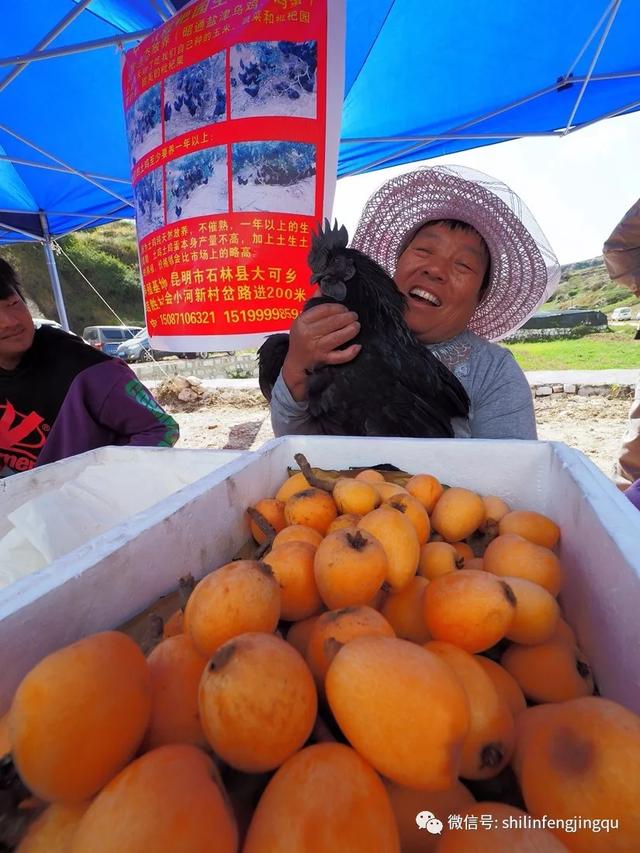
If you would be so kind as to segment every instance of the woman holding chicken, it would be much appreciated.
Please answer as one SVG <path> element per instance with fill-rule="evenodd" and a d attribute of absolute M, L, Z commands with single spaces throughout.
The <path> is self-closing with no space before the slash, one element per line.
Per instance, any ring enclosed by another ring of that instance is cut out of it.
<path fill-rule="evenodd" d="M 391 276 L 406 300 L 405 322 L 416 338 L 455 375 L 466 391 L 470 402 L 468 419 L 456 419 L 454 430 L 456 437 L 536 439 L 536 426 L 531 392 L 525 376 L 508 350 L 493 343 L 519 328 L 556 289 L 560 276 L 559 263 L 534 219 L 518 197 L 501 182 L 466 168 L 436 166 L 402 174 L 386 182 L 367 202 L 351 244 L 377 262 Z M 317 425 L 309 415 L 306 399 L 308 372 L 319 364 L 345 364 L 357 357 L 361 346 L 348 343 L 361 331 L 357 315 L 339 303 L 318 305 L 300 314 L 291 328 L 286 358 L 271 394 L 272 423 L 275 435 L 318 433 Z"/>

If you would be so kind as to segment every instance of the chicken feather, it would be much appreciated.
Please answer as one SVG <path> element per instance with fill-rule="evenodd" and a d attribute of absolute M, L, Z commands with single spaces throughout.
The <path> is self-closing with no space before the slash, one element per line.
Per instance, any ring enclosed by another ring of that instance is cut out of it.
<path fill-rule="evenodd" d="M 303 312 L 318 304 L 340 302 L 359 316 L 360 332 L 341 349 L 357 343 L 362 347 L 355 359 L 342 365 L 318 365 L 308 371 L 307 394 L 309 413 L 316 423 L 319 432 L 331 435 L 353 435 L 423 437 L 453 437 L 452 419 L 468 417 L 469 399 L 459 380 L 410 331 L 404 320 L 406 299 L 389 276 L 378 264 L 361 252 L 347 247 L 348 235 L 344 226 L 331 228 L 326 220 L 325 227 L 313 235 L 308 261 L 312 274 L 311 281 L 319 284 L 321 295 L 308 300 L 303 307 Z M 288 351 L 288 334 L 277 334 L 269 337 L 258 351 L 260 387 L 265 398 L 271 400 L 271 392 Z"/>

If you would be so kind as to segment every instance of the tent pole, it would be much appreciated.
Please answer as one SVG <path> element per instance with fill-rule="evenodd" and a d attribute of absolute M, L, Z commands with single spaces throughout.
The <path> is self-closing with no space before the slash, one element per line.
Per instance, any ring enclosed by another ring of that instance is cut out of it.
<path fill-rule="evenodd" d="M 548 94 L 557 88 L 557 84 L 553 84 L 507 104 L 478 117 L 449 129 L 449 132 L 459 132 L 509 111 L 517 107 Z M 417 149 L 430 144 L 429 140 L 435 141 L 435 137 L 431 136 L 426 139 L 395 151 L 386 155 L 363 168 L 356 169 L 341 176 L 343 178 L 361 174 L 376 168 L 399 156 L 406 155 Z"/>
<path fill-rule="evenodd" d="M 92 0 L 79 0 L 79 1 L 57 25 L 39 41 L 33 50 L 37 51 L 41 50 L 51 43 L 65 29 L 74 21 L 89 4 Z M 19 75 L 24 71 L 28 63 L 23 63 L 18 65 L 4 78 L 0 82 L 0 91 L 2 91 Z"/>
<path fill-rule="evenodd" d="M 488 140 L 505 141 L 523 138 L 540 137 L 558 137 L 563 135 L 563 131 L 524 131 L 515 133 L 449 133 L 435 134 L 428 136 L 410 136 L 364 137 L 344 138 L 340 140 L 340 144 L 363 144 L 395 142 L 423 142 L 467 140 Z"/>
<path fill-rule="evenodd" d="M 603 23 L 612 12 L 613 8 L 617 1 L 618 0 L 611 0 L 610 4 L 605 10 L 596 25 L 587 39 L 570 67 L 563 76 L 562 80 L 568 80 L 570 76 L 596 35 Z"/>
<path fill-rule="evenodd" d="M 573 133 L 578 130 L 591 126 L 599 122 L 622 115 L 631 110 L 637 110 L 640 105 L 640 100 L 636 100 L 616 108 L 609 112 L 588 121 L 573 126 L 569 131 L 569 133 Z"/>
<path fill-rule="evenodd" d="M 59 165 L 64 167 L 71 173 L 87 181 L 95 186 L 102 191 L 108 194 L 127 205 L 133 207 L 132 203 L 126 198 L 91 178 L 86 174 L 74 168 L 67 163 L 9 128 L 5 125 L 0 123 L 0 130 L 6 133 L 44 156 L 49 158 Z"/>
<path fill-rule="evenodd" d="M 152 7 L 156 12 L 164 23 L 169 19 L 169 15 L 164 11 L 156 0 L 149 0 Z"/>
<path fill-rule="evenodd" d="M 59 237 L 65 236 L 79 230 L 92 227 L 92 223 L 100 223 L 102 217 L 98 215 L 93 219 L 88 221 L 88 222 L 75 225 L 67 230 L 59 232 Z M 134 216 L 121 216 L 118 221 L 123 221 L 124 218 L 130 221 L 134 220 Z M 120 211 L 122 208 L 118 208 Z M 2 227 L 1 222 L 0 227 Z"/>
<path fill-rule="evenodd" d="M 620 7 L 621 0 L 614 0 L 609 19 L 600 39 L 595 52 L 590 63 L 587 73 L 566 125 L 564 133 L 566 135 L 569 131 L 574 119 L 596 64 L 617 14 Z"/>
<path fill-rule="evenodd" d="M 26 237 L 31 241 L 42 242 L 40 237 L 31 232 L 9 225 L 2 221 L 0 221 L 0 231 L 5 230 L 14 233 L 20 234 Z"/>
<path fill-rule="evenodd" d="M 17 165 L 22 165 L 39 169 L 57 172 L 66 174 L 70 174 L 69 169 L 63 167 L 11 156 L 5 155 L 0 155 L 0 162 L 8 162 Z M 101 181 L 105 181 L 122 184 L 130 186 L 131 182 L 129 179 L 119 178 L 100 174 L 86 173 L 88 177 Z"/>
<path fill-rule="evenodd" d="M 43 247 L 50 278 L 53 293 L 60 322 L 63 327 L 66 331 L 70 331 L 56 263 L 52 247 L 51 238 L 49 233 L 46 215 L 40 211 L 40 219 L 44 238 Z"/>
<path fill-rule="evenodd" d="M 119 45 L 136 40 L 140 41 L 153 32 L 153 28 L 146 29 L 130 33 L 121 33 L 116 35 L 46 50 L 42 50 L 0 58 L 0 67 L 15 65 L 25 65 L 31 62 L 48 60 L 53 58 L 74 55 L 114 45 Z"/>
<path fill-rule="evenodd" d="M 162 1 L 169 12 L 171 16 L 173 16 L 177 14 L 176 8 L 171 0 L 162 0 Z"/>
<path fill-rule="evenodd" d="M 461 132 L 482 122 L 500 116 L 500 115 L 548 94 L 557 91 L 559 84 L 557 80 L 555 83 L 475 118 L 469 121 L 449 129 L 450 133 Z M 420 141 L 394 151 L 366 166 L 348 172 L 340 176 L 341 179 L 365 173 L 383 165 L 396 158 L 410 153 L 415 150 L 429 145 L 431 141 L 437 141 L 441 135 L 427 137 Z M 610 72 L 602 74 L 575 78 L 571 81 L 576 82 L 617 79 L 619 75 Z M 621 77 L 636 76 L 637 70 L 622 73 Z M 550 132 L 551 136 L 561 136 L 565 134 L 564 130 L 560 131 Z M 340 139 L 341 144 L 350 142 L 350 139 Z M 601 117 L 592 122 L 599 121 Z M 570 127 L 568 132 L 573 132 Z M 385 142 L 384 138 L 379 141 Z"/>
<path fill-rule="evenodd" d="M 58 216 L 62 216 L 93 221 L 97 219 L 107 219 L 117 221 L 123 217 L 109 214 L 97 214 L 77 213 L 65 211 L 49 210 L 47 214 Z M 0 209 L 0 213 L 7 213 L 11 214 L 24 213 L 25 210 L 4 208 Z M 133 205 L 128 202 L 116 208 L 119 210 L 127 207 L 133 207 Z"/>

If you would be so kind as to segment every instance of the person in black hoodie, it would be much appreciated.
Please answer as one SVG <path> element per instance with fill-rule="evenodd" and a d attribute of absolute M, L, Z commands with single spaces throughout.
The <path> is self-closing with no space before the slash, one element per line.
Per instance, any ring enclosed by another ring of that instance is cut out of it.
<path fill-rule="evenodd" d="M 97 351 L 75 336 L 48 326 L 36 329 L 24 300 L 13 268 L 0 257 L 0 476 L 6 476 L 106 445 L 173 446 L 179 438 L 178 424 L 161 407 L 124 362 Z"/>

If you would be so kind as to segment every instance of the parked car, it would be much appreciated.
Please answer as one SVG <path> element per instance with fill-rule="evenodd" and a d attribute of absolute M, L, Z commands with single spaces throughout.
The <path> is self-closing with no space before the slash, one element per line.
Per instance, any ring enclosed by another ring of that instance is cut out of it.
<path fill-rule="evenodd" d="M 618 308 L 613 310 L 611 317 L 612 321 L 619 321 L 632 320 L 632 312 L 630 307 L 624 307 Z"/>
<path fill-rule="evenodd" d="M 115 354 L 128 363 L 138 362 L 174 356 L 185 359 L 198 358 L 207 358 L 208 352 L 190 353 L 180 353 L 165 351 L 161 351 L 151 347 L 149 340 L 147 329 L 142 329 L 135 337 L 119 345 Z"/>
<path fill-rule="evenodd" d="M 125 341 L 132 339 L 136 334 L 143 330 L 142 327 L 110 326 L 94 326 L 86 327 L 83 332 L 82 337 L 85 342 L 109 355 L 116 355 L 119 345 Z"/>

